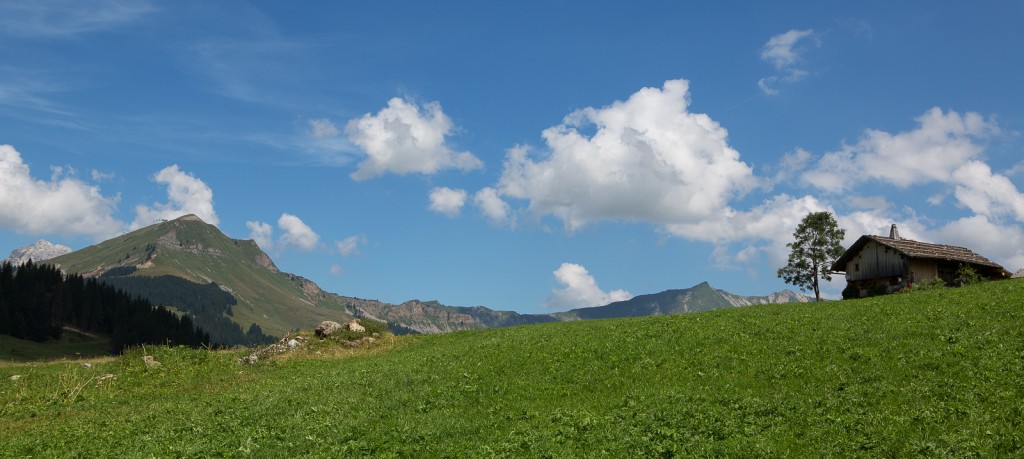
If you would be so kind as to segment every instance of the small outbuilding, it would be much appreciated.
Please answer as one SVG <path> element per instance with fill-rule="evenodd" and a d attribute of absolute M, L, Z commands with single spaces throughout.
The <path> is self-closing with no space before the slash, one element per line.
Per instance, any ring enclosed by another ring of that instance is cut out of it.
<path fill-rule="evenodd" d="M 861 236 L 831 267 L 832 271 L 845 273 L 847 288 L 843 296 L 863 297 L 873 292 L 886 293 L 938 278 L 943 280 L 948 286 L 957 283 L 957 270 L 964 265 L 971 267 L 982 277 L 988 279 L 1007 279 L 1012 274 L 998 264 L 966 248 L 953 246 L 920 242 L 901 238 L 895 223 L 891 228 L 889 237 L 870 235 Z"/>

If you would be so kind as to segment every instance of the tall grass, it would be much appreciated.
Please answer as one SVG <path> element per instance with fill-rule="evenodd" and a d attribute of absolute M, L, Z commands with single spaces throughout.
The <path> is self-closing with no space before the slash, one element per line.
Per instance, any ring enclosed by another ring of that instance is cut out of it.
<path fill-rule="evenodd" d="M 1006 281 L 967 287 L 820 304 L 769 305 L 677 316 L 574 322 L 382 340 L 375 349 L 344 354 L 326 353 L 247 366 L 236 363 L 240 354 L 160 347 L 134 350 L 123 357 L 86 368 L 75 362 L 0 367 L 0 456 L 362 456 L 762 456 L 1023 456 L 1024 444 L 1024 282 Z M 141 355 L 150 354 L 163 365 L 149 368 Z"/>

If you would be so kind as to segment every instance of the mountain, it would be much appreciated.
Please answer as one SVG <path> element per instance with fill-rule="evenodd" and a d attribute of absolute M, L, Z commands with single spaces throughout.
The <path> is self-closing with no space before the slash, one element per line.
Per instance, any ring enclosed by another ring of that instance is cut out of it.
<path fill-rule="evenodd" d="M 32 244 L 18 248 L 12 251 L 9 256 L 0 263 L 9 262 L 14 266 L 18 266 L 30 260 L 37 262 L 48 260 L 72 252 L 71 248 L 63 245 L 55 244 L 45 240 L 40 240 Z"/>
<path fill-rule="evenodd" d="M 766 296 L 739 296 L 713 288 L 705 282 L 688 289 L 670 290 L 597 307 L 585 308 L 550 314 L 522 314 L 512 311 L 498 311 L 482 306 L 464 307 L 448 306 L 436 301 L 411 300 L 398 305 L 324 292 L 316 283 L 297 275 L 281 272 L 253 240 L 234 240 L 192 214 L 188 215 L 177 219 L 152 225 L 95 245 L 49 260 L 66 272 L 77 272 L 86 277 L 96 277 L 128 292 L 194 315 L 199 326 L 203 326 L 217 342 L 247 344 L 266 339 L 261 334 L 278 336 L 297 328 L 310 329 L 323 320 L 343 321 L 356 316 L 388 322 L 396 332 L 435 333 L 551 322 L 602 318 L 673 314 L 768 303 L 807 301 L 808 297 L 785 291 Z"/>
<path fill-rule="evenodd" d="M 256 324 L 260 332 L 278 336 L 297 328 L 311 328 L 323 320 L 341 320 L 350 317 L 343 297 L 326 295 L 313 283 L 299 276 L 281 272 L 254 241 L 230 239 L 217 229 L 192 214 L 177 219 L 152 225 L 50 260 L 66 272 L 76 272 L 88 277 L 97 277 L 129 292 L 154 300 L 153 296 L 168 297 L 178 300 L 169 304 L 198 316 L 196 322 L 216 336 L 217 326 L 210 321 L 228 319 L 244 329 Z"/>
<path fill-rule="evenodd" d="M 392 323 L 397 323 L 418 333 L 435 333 L 469 329 L 495 328 L 549 322 L 677 314 L 762 304 L 808 302 L 812 298 L 787 290 L 764 296 L 739 296 L 710 286 L 706 281 L 688 289 L 667 290 L 656 294 L 640 295 L 628 300 L 611 303 L 603 306 L 580 308 L 568 311 L 548 314 L 521 314 L 511 311 L 497 311 L 482 306 L 466 307 L 446 306 L 436 301 L 409 301 L 397 306 L 381 304 L 371 305 L 359 310 L 361 314 Z"/>
<path fill-rule="evenodd" d="M 787 290 L 766 296 L 740 296 L 712 287 L 706 281 L 688 289 L 668 290 L 655 294 L 639 295 L 631 299 L 612 303 L 604 306 L 573 309 L 569 311 L 551 314 L 561 320 L 577 320 L 678 314 L 761 304 L 799 302 L 808 302 L 810 298 Z"/>

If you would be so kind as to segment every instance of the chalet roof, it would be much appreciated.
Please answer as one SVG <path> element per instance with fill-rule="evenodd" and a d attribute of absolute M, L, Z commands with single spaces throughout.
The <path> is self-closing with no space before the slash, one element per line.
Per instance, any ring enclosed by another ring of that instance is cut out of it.
<path fill-rule="evenodd" d="M 865 235 L 858 239 L 832 266 L 832 271 L 845 272 L 848 261 L 858 254 L 868 242 L 872 241 L 895 250 L 909 258 L 945 260 L 967 263 L 995 268 L 1005 271 L 1002 266 L 966 248 L 962 247 L 928 243 L 899 238 L 898 233 L 895 238 L 882 236 Z"/>

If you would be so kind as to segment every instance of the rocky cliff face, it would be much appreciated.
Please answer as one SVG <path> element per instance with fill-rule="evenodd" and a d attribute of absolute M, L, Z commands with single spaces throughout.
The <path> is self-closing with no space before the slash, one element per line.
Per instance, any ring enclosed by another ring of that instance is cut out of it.
<path fill-rule="evenodd" d="M 462 330 L 490 328 L 469 314 L 449 310 L 433 302 L 426 303 L 416 300 L 408 301 L 399 305 L 392 305 L 379 302 L 362 300 L 357 304 L 349 304 L 357 308 L 356 315 L 361 315 L 390 323 L 395 323 L 418 333 L 441 333 Z"/>
<path fill-rule="evenodd" d="M 72 252 L 71 248 L 63 245 L 55 244 L 45 240 L 39 240 L 33 244 L 13 250 L 10 255 L 3 262 L 9 262 L 16 266 L 23 264 L 28 261 L 38 262 L 48 260 Z"/>
<path fill-rule="evenodd" d="M 814 299 L 803 295 L 799 294 L 790 290 L 785 290 L 773 293 L 766 296 L 741 296 L 732 294 L 723 290 L 716 290 L 733 306 L 746 306 L 760 304 L 771 304 L 801 302 L 808 302 Z"/>

